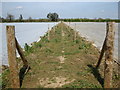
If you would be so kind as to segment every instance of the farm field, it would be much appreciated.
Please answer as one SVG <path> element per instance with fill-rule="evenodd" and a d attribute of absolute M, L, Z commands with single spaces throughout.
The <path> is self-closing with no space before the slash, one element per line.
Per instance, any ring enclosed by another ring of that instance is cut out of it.
<path fill-rule="evenodd" d="M 25 1 L 17 0 L 12 1 L 2 0 L 0 4 L 1 13 L 0 16 L 0 78 L 0 88 L 5 89 L 19 88 L 22 89 L 26 88 L 30 89 L 35 88 L 42 89 L 46 88 L 51 89 L 72 89 L 83 88 L 88 89 L 95 88 L 95 89 L 99 88 L 103 89 L 112 88 L 120 88 L 120 57 L 119 53 L 120 51 L 119 47 L 120 43 L 119 31 L 120 27 L 120 16 L 119 18 L 120 9 L 117 7 L 120 7 L 120 2 L 113 0 L 113 2 L 108 0 L 94 2 L 93 0 L 65 0 L 59 0 L 55 1 L 51 0 L 49 2 L 40 0 L 29 0 Z"/>
<path fill-rule="evenodd" d="M 15 25 L 16 31 L 16 37 L 17 37 L 19 42 L 23 49 L 26 42 L 29 45 L 34 42 L 38 40 L 40 36 L 43 36 L 48 30 L 48 24 L 50 29 L 52 29 L 50 28 L 57 24 L 57 22 L 53 23 L 45 22 L 47 23 L 43 22 L 45 23 L 5 23 L 1 24 L 2 27 L 1 34 L 0 34 L 2 38 L 0 38 L 0 42 L 3 42 L 1 43 L 2 48 L 0 48 L 0 56 L 1 54 L 0 59 L 1 60 L 3 64 L 7 65 L 8 63 L 7 54 L 6 33 L 6 25 Z M 106 28 L 105 23 L 89 22 L 71 22 L 69 23 L 65 22 L 68 26 L 69 24 L 71 28 L 75 29 L 75 23 L 76 25 L 76 30 L 79 31 L 80 36 L 84 37 L 88 40 L 94 43 L 95 46 L 100 50 L 103 44 L 103 42 L 105 37 L 106 31 L 105 33 Z M 114 56 L 117 60 L 118 58 L 118 44 L 120 44 L 120 42 L 118 42 L 118 25 L 120 26 L 119 24 L 116 24 L 115 26 L 116 31 L 115 36 L 115 45 Z"/>
<path fill-rule="evenodd" d="M 24 51 L 25 56 L 27 59 L 31 68 L 29 72 L 25 75 L 24 80 L 23 78 L 22 88 L 102 88 L 104 83 L 103 84 L 104 68 L 104 63 L 103 61 L 102 63 L 99 70 L 95 69 L 95 66 L 98 60 L 100 54 L 98 49 L 94 46 L 93 46 L 91 42 L 87 41 L 83 38 L 77 33 L 75 38 L 75 33 L 76 31 L 67 25 L 63 23 L 59 23 L 43 36 L 42 36 L 40 41 L 36 42 L 34 42 L 32 47 L 28 46 L 25 49 L 25 53 Z M 11 87 L 10 86 L 9 77 L 9 69 L 7 69 L 3 74 L 3 88 Z M 119 80 L 116 76 L 115 70 L 113 73 L 113 87 L 118 87 Z M 23 65 L 20 58 L 17 59 L 17 60 L 19 64 L 19 71 L 22 66 Z M 104 57 L 103 60 L 104 61 Z"/>

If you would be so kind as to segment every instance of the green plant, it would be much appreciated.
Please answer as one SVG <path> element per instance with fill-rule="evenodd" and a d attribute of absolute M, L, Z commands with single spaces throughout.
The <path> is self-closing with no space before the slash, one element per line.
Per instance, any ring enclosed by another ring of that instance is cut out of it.
<path fill-rule="evenodd" d="M 9 69 L 6 69 L 2 74 L 2 88 L 6 88 L 6 87 L 9 83 L 9 76 L 10 72 Z"/>
<path fill-rule="evenodd" d="M 80 41 L 78 40 L 77 40 L 75 41 L 77 45 Z"/>
<path fill-rule="evenodd" d="M 36 47 L 40 47 L 41 49 L 42 45 L 39 41 L 38 43 L 35 43 L 35 44 Z"/>
<path fill-rule="evenodd" d="M 84 80 L 77 80 L 73 82 L 72 83 L 61 86 L 64 88 L 100 88 L 102 87 L 88 82 Z"/>
<path fill-rule="evenodd" d="M 44 42 L 49 42 L 48 37 L 47 39 L 48 33 L 46 33 L 46 35 L 42 37 L 40 41 L 46 43 Z"/>
<path fill-rule="evenodd" d="M 52 49 L 46 48 L 45 52 L 49 53 L 53 53 L 53 51 L 51 50 Z"/>
<path fill-rule="evenodd" d="M 53 38 L 53 42 L 57 42 L 56 43 L 60 42 L 60 39 L 55 38 L 54 40 Z"/>
<path fill-rule="evenodd" d="M 26 43 L 25 42 L 24 50 L 27 51 L 29 50 L 30 46 Z"/>

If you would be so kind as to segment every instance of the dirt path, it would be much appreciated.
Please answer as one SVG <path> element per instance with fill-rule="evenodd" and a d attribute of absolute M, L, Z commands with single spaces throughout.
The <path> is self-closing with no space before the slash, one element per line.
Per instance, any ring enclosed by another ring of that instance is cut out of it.
<path fill-rule="evenodd" d="M 41 81 L 39 81 L 41 85 L 45 87 L 46 88 L 58 88 L 66 84 L 68 84 L 74 81 L 74 80 L 69 81 L 65 81 L 68 80 L 64 77 L 60 77 L 62 76 L 58 77 L 54 77 L 50 80 L 49 78 L 43 78 L 39 80 Z"/>

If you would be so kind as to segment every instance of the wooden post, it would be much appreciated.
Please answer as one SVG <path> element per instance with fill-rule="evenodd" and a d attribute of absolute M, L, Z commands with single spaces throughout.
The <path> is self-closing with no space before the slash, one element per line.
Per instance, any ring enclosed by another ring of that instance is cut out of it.
<path fill-rule="evenodd" d="M 64 39 L 64 33 L 63 26 L 64 28 L 63 24 L 64 25 L 62 21 L 61 30 L 62 39 Z"/>
<path fill-rule="evenodd" d="M 70 20 L 69 22 L 69 27 L 70 25 Z"/>
<path fill-rule="evenodd" d="M 55 25 L 56 27 L 55 22 L 53 28 L 54 34 L 55 32 Z"/>
<path fill-rule="evenodd" d="M 113 57 L 114 43 L 115 30 L 114 29 L 114 23 L 112 22 L 108 22 L 107 25 L 107 31 L 108 33 L 106 39 L 106 44 L 105 59 L 105 63 L 104 78 L 104 88 L 112 88 L 112 79 L 113 65 Z"/>
<path fill-rule="evenodd" d="M 106 38 L 103 44 L 102 51 L 101 49 L 100 56 L 98 62 L 96 66 L 96 69 L 98 69 L 101 63 L 104 53 L 106 45 Z"/>
<path fill-rule="evenodd" d="M 68 28 L 70 27 L 69 24 L 69 19 L 67 22 L 68 26 L 67 24 Z"/>
<path fill-rule="evenodd" d="M 7 31 L 7 35 L 6 33 L 7 37 L 7 41 L 8 55 L 9 64 L 10 74 L 11 87 L 14 88 L 20 88 L 19 77 L 18 71 L 18 67 L 16 59 L 16 50 L 15 35 L 15 27 L 13 26 L 8 26 L 6 27 Z"/>
<path fill-rule="evenodd" d="M 49 34 L 50 32 L 49 27 L 49 23 L 48 25 L 48 40 L 50 40 L 50 35 Z"/>
<path fill-rule="evenodd" d="M 74 42 L 76 39 L 76 22 L 75 24 L 75 30 L 74 35 L 75 33 L 74 38 Z"/>
<path fill-rule="evenodd" d="M 17 48 L 19 55 L 20 55 L 22 60 L 25 67 L 28 67 L 28 63 L 26 58 L 25 57 L 23 53 L 23 51 L 18 42 L 16 38 L 15 37 L 16 47 Z"/>
<path fill-rule="evenodd" d="M 118 76 L 120 76 L 120 64 L 118 64 Z M 120 88 L 120 82 L 117 84 L 119 84 L 118 88 Z"/>
<path fill-rule="evenodd" d="M 108 34 L 108 25 L 106 25 L 106 36 L 103 44 L 102 49 L 100 53 L 100 56 L 98 62 L 96 66 L 96 69 L 98 69 L 101 63 L 102 59 L 104 55 L 104 53 L 106 49 L 106 41 Z"/>

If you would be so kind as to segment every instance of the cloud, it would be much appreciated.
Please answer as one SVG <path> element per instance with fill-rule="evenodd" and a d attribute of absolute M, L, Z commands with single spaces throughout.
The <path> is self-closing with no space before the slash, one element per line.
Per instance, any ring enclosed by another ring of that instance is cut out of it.
<path fill-rule="evenodd" d="M 22 9 L 24 7 L 20 6 L 17 6 L 16 9 Z"/>

